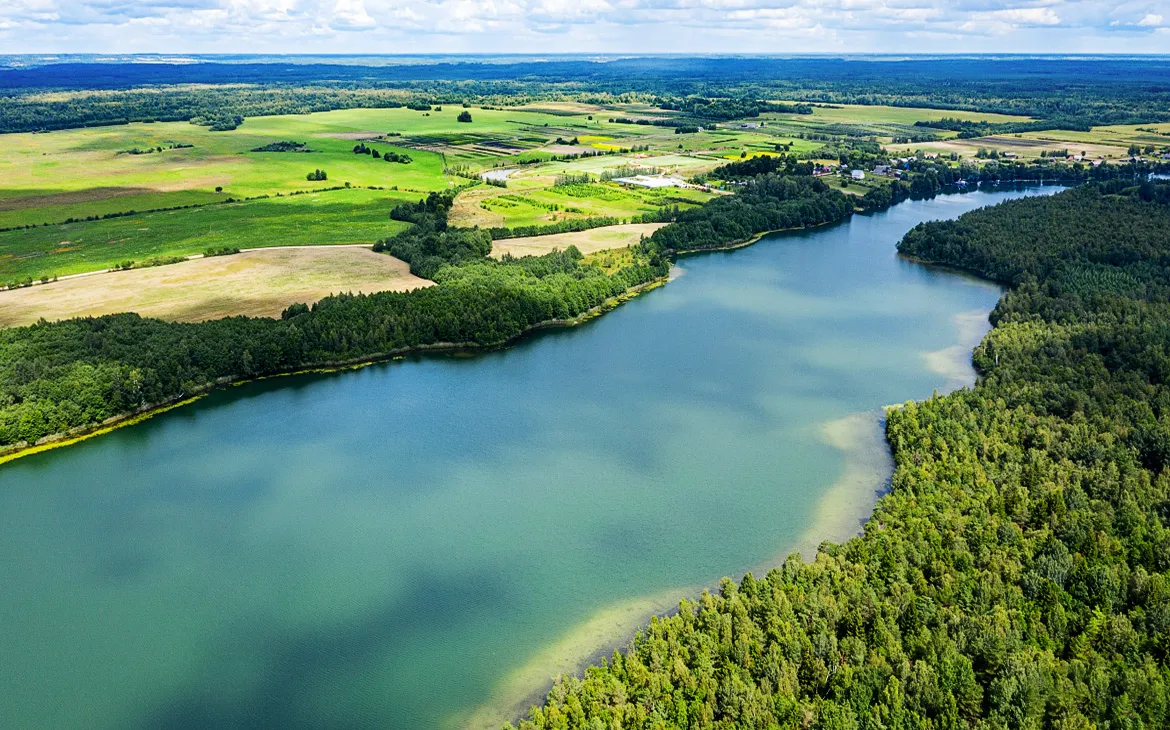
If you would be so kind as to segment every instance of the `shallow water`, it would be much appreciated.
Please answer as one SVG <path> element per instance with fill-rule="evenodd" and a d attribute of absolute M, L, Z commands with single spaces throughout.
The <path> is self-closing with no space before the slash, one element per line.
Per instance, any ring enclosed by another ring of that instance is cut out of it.
<path fill-rule="evenodd" d="M 684 258 L 680 277 L 579 328 L 544 333 L 508 350 L 471 358 L 423 357 L 334 375 L 281 378 L 219 392 L 191 406 L 77 445 L 19 460 L 0 468 L 0 715 L 13 728 L 427 728 L 448 726 L 483 704 L 513 701 L 573 657 L 559 657 L 608 640 L 606 610 L 636 626 L 645 608 L 778 559 L 830 513 L 852 530 L 882 476 L 880 466 L 848 466 L 839 433 L 826 437 L 825 424 L 865 411 L 875 429 L 878 408 L 971 381 L 966 354 L 999 294 L 994 286 L 897 259 L 893 244 L 914 224 L 1048 189 L 941 197 L 806 233 L 770 237 L 749 249 Z M 600 635 L 575 643 L 575 626 Z M 842 477 L 861 485 L 841 492 Z"/>

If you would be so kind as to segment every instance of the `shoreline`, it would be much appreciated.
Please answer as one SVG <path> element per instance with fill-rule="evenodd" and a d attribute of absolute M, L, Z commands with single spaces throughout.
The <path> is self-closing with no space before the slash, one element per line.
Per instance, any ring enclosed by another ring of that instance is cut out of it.
<path fill-rule="evenodd" d="M 989 318 L 979 309 L 956 313 L 951 319 L 957 331 L 957 342 L 947 347 L 919 353 L 928 370 L 946 379 L 944 385 L 938 389 L 939 393 L 945 394 L 966 387 L 971 387 L 976 383 L 978 376 L 972 361 L 973 351 L 992 329 Z"/>
<path fill-rule="evenodd" d="M 750 246 L 771 235 L 781 233 L 789 233 L 813 230 L 840 223 L 849 220 L 858 213 L 857 209 L 846 217 L 813 225 L 770 230 L 756 234 L 747 239 L 726 244 L 720 246 L 703 248 L 683 249 L 674 251 L 674 256 L 688 256 L 711 252 L 732 251 Z"/>
<path fill-rule="evenodd" d="M 415 354 L 460 353 L 478 353 L 509 347 L 532 333 L 546 329 L 577 326 L 610 311 L 640 294 L 666 284 L 682 275 L 668 272 L 667 276 L 658 278 L 632 288 L 569 320 L 551 320 L 535 323 L 513 337 L 501 342 L 483 345 L 475 343 L 435 343 L 398 349 L 344 361 L 329 361 L 311 366 L 283 371 L 252 378 L 226 377 L 197 388 L 174 399 L 148 405 L 139 410 L 114 416 L 100 423 L 46 436 L 32 444 L 0 447 L 0 465 L 31 455 L 67 446 L 138 423 L 199 399 L 217 389 L 229 386 L 238 386 L 271 378 L 310 374 L 323 374 L 355 369 Z M 752 245 L 771 234 L 809 230 L 849 220 L 852 216 L 811 226 L 765 231 L 744 240 L 713 248 L 689 249 L 675 252 L 675 256 L 686 256 L 719 251 L 731 251 Z M 86 276 L 107 271 L 82 274 Z M 672 265 L 671 272 L 677 267 Z"/>
<path fill-rule="evenodd" d="M 98 423 L 47 436 L 32 444 L 17 444 L 0 449 L 0 466 L 23 457 L 68 446 L 111 432 L 120 428 L 137 424 L 200 399 L 217 389 L 240 386 L 274 378 L 313 374 L 325 374 L 357 369 L 418 354 L 467 353 L 482 353 L 509 347 L 536 332 L 547 329 L 575 327 L 611 311 L 622 304 L 646 292 L 664 285 L 669 281 L 669 274 L 632 287 L 622 294 L 612 297 L 572 318 L 548 320 L 533 324 L 516 335 L 500 342 L 486 344 L 441 342 L 402 348 L 348 360 L 328 361 L 314 365 L 277 372 L 255 377 L 224 377 L 196 388 L 173 399 L 144 406 L 134 411 L 117 415 Z"/>
<path fill-rule="evenodd" d="M 717 589 L 717 581 L 710 584 L 682 587 L 617 601 L 601 608 L 534 655 L 498 683 L 487 700 L 471 710 L 454 716 L 443 726 L 463 730 L 493 730 L 526 717 L 530 706 L 540 705 L 559 676 L 580 676 L 585 669 L 611 657 L 613 652 L 629 647 L 634 637 L 655 617 L 676 615 L 681 599 L 696 600 L 703 590 Z M 782 564 L 786 557 L 796 551 L 810 561 L 823 541 L 842 543 L 861 533 L 878 499 L 888 490 L 895 463 L 885 438 L 885 413 L 881 409 L 856 413 L 820 423 L 819 439 L 844 454 L 842 471 L 818 500 L 812 523 L 783 554 L 778 554 L 747 571 L 759 577 Z"/>

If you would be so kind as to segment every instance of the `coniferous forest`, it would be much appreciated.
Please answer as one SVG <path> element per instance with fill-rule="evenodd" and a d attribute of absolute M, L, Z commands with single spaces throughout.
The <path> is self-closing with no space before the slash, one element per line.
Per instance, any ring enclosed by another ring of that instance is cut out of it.
<path fill-rule="evenodd" d="M 763 578 L 725 579 L 718 593 L 681 603 L 677 615 L 653 620 L 628 649 L 579 679 L 564 679 L 519 728 L 815 728 L 819 730 L 1164 728 L 1170 725 L 1170 386 L 1170 184 L 1093 183 L 1050 197 L 1026 198 L 971 212 L 954 221 L 922 224 L 907 234 L 898 248 L 905 254 L 997 279 L 1010 287 L 992 314 L 994 328 L 975 352 L 978 386 L 890 411 L 886 431 L 897 464 L 890 492 L 880 500 L 862 535 L 841 545 L 824 543 L 811 563 L 795 555 Z"/>

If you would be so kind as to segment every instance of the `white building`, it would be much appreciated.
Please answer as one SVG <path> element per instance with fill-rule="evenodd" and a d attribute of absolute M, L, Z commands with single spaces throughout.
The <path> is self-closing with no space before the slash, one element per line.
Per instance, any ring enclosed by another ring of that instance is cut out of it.
<path fill-rule="evenodd" d="M 864 171 L 858 169 L 853 169 L 851 174 L 852 179 L 856 180 L 860 180 L 864 179 L 865 175 Z"/>

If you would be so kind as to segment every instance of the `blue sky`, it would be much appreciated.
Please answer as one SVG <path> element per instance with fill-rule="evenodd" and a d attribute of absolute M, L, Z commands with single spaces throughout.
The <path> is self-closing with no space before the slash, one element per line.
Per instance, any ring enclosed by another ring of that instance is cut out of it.
<path fill-rule="evenodd" d="M 639 0 L 0 0 L 0 49 L 7 53 L 248 53 L 589 53 L 677 53 L 934 52 L 1170 53 L 1170 0 Z"/>

